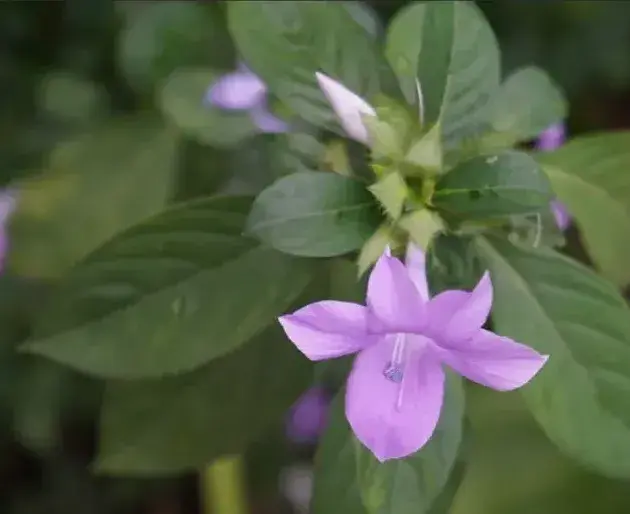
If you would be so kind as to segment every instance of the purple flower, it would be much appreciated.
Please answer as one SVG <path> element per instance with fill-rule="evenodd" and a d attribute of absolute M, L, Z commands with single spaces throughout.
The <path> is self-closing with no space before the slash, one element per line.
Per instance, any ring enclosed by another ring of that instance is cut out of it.
<path fill-rule="evenodd" d="M 562 146 L 566 139 L 566 127 L 564 123 L 560 122 L 552 125 L 543 131 L 539 136 L 535 145 L 535 149 L 542 151 L 552 151 Z M 558 227 L 563 231 L 567 229 L 572 221 L 570 215 L 564 204 L 557 200 L 552 202 L 551 207 L 553 213 Z"/>
<path fill-rule="evenodd" d="M 286 432 L 288 437 L 293 441 L 297 443 L 310 443 L 315 442 L 323 431 L 326 425 L 330 398 L 327 392 L 323 389 L 319 387 L 313 387 L 301 396 L 290 411 L 286 426 Z"/>
<path fill-rule="evenodd" d="M 560 122 L 552 125 L 543 131 L 538 138 L 535 145 L 536 149 L 543 151 L 551 151 L 560 147 L 566 141 L 566 128 L 564 123 Z"/>
<path fill-rule="evenodd" d="M 415 247 L 409 247 L 405 264 L 387 252 L 380 257 L 369 277 L 366 305 L 332 300 L 313 303 L 279 319 L 289 339 L 312 361 L 324 360 L 358 352 L 348 379 L 346 393 L 346 416 L 356 436 L 381 461 L 405 457 L 419 450 L 430 439 L 438 421 L 443 400 L 445 376 L 443 366 L 447 366 L 473 381 L 500 391 L 513 390 L 526 384 L 542 367 L 548 358 L 528 347 L 481 328 L 489 316 L 493 296 L 490 276 L 486 272 L 472 292 L 450 289 L 429 299 L 425 269 L 425 254 Z"/>
<path fill-rule="evenodd" d="M 264 133 L 279 133 L 288 131 L 287 123 L 273 115 L 268 109 L 267 102 L 267 88 L 264 82 L 241 62 L 236 71 L 224 75 L 211 85 L 206 94 L 205 103 L 227 110 L 248 111 L 254 124 Z"/>
<path fill-rule="evenodd" d="M 554 200 L 551 204 L 551 209 L 555 219 L 556 223 L 560 230 L 564 231 L 570 226 L 571 222 L 571 216 L 566 207 L 563 203 L 558 200 Z"/>
<path fill-rule="evenodd" d="M 10 216 L 14 211 L 16 204 L 16 195 L 14 191 L 4 190 L 0 192 L 0 270 L 4 267 L 4 263 L 8 247 L 8 237 L 6 225 Z"/>

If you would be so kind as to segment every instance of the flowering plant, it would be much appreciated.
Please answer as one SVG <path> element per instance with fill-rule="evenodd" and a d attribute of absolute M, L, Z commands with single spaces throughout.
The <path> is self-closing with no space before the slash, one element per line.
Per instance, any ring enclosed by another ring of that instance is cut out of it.
<path fill-rule="evenodd" d="M 97 470 L 114 475 L 173 474 L 204 466 L 223 456 L 238 453 L 285 416 L 291 405 L 320 378 L 333 376 L 337 395 L 325 417 L 327 426 L 317 449 L 313 513 L 393 514 L 430 512 L 438 500 L 449 504 L 462 476 L 455 471 L 468 464 L 466 407 L 472 382 L 519 396 L 546 436 L 568 457 L 597 472 L 613 478 L 630 478 L 630 312 L 619 290 L 630 284 L 630 190 L 626 176 L 629 133 L 585 135 L 563 144 L 524 145 L 566 120 L 568 107 L 561 91 L 542 69 L 528 66 L 502 75 L 496 37 L 478 8 L 471 2 L 416 2 L 398 12 L 383 32 L 366 18 L 366 6 L 352 2 L 229 2 L 223 7 L 234 60 L 216 69 L 197 61 L 173 67 L 156 81 L 158 111 L 116 121 L 116 130 L 101 127 L 55 150 L 46 173 L 15 185 L 20 199 L 10 225 L 9 270 L 56 282 L 20 351 L 90 376 L 103 388 Z M 565 254 L 565 232 L 570 218 L 590 258 L 589 266 Z M 54 193 L 53 217 L 63 229 L 52 230 L 39 213 L 45 203 L 42 184 Z M 98 185 L 83 170 L 85 162 L 95 166 Z M 42 246 L 54 244 L 55 251 L 41 260 Z M 100 205 L 107 216 L 92 215 Z"/>

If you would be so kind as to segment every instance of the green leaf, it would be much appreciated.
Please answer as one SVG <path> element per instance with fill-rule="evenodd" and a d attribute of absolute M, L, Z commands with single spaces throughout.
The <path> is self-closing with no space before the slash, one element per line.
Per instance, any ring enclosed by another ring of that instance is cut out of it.
<path fill-rule="evenodd" d="M 306 124 L 295 123 L 290 131 L 276 136 L 273 156 L 275 160 L 273 163 L 276 178 L 297 172 L 308 171 L 316 171 L 323 168 L 323 164 L 326 158 L 326 146 L 321 141 L 321 134 L 311 126 L 305 126 Z"/>
<path fill-rule="evenodd" d="M 238 351 L 223 357 L 194 372 L 159 380 L 111 382 L 107 386 L 101 418 L 99 452 L 96 464 L 97 471 L 109 474 L 136 475 L 151 475 L 168 474 L 199 469 L 221 456 L 239 452 L 285 414 L 287 410 L 311 381 L 311 363 L 284 337 L 280 327 L 274 325 Z"/>
<path fill-rule="evenodd" d="M 436 121 L 440 113 L 443 134 L 448 143 L 475 134 L 481 130 L 484 111 L 500 81 L 500 62 L 498 44 L 490 26 L 479 9 L 471 2 L 415 2 L 398 13 L 391 22 L 387 34 L 386 55 L 400 81 L 408 101 L 415 103 L 416 91 L 415 78 L 420 78 L 425 103 L 425 117 L 427 121 Z"/>
<path fill-rule="evenodd" d="M 374 39 L 353 17 L 344 2 L 281 2 L 258 1 L 254 2 L 232 2 L 227 5 L 229 27 L 238 47 L 248 64 L 265 81 L 272 92 L 302 118 L 314 124 L 339 130 L 335 115 L 317 84 L 315 73 L 321 71 L 331 76 L 362 97 L 369 98 L 381 91 L 396 93 L 398 91 L 394 76 L 381 55 Z"/>
<path fill-rule="evenodd" d="M 165 1 L 149 3 L 137 16 L 127 16 L 125 25 L 121 33 L 118 48 L 119 65 L 130 84 L 138 91 L 151 95 L 155 86 L 178 67 L 197 66 L 210 66 L 221 69 L 230 69 L 234 60 L 234 53 L 229 36 L 223 24 L 220 6 L 188 2 Z"/>
<path fill-rule="evenodd" d="M 426 264 L 428 281 L 431 293 L 435 295 L 443 291 L 451 289 L 472 290 L 482 276 L 483 271 L 476 246 L 473 238 L 469 236 L 461 236 L 452 234 L 440 233 L 432 240 L 426 255 Z"/>
<path fill-rule="evenodd" d="M 355 452 L 357 443 L 345 418 L 344 407 L 344 394 L 340 393 L 336 396 L 329 409 L 327 428 L 319 443 L 315 459 L 315 479 L 310 511 L 314 514 L 328 514 L 332 512 L 343 512 L 347 514 L 369 514 L 363 504 L 357 478 L 357 461 Z"/>
<path fill-rule="evenodd" d="M 426 251 L 435 235 L 444 228 L 442 220 L 433 212 L 426 209 L 422 209 L 413 212 L 404 216 L 400 221 L 400 227 L 408 233 L 411 241 L 421 248 L 422 250 Z"/>
<path fill-rule="evenodd" d="M 542 163 L 557 196 L 567 207 L 578 226 L 587 250 L 597 266 L 606 277 L 621 285 L 630 284 L 630 245 L 628 237 L 630 233 L 630 177 L 625 171 L 630 165 L 630 131 L 611 134 L 597 134 L 576 138 L 560 149 L 548 154 L 541 153 L 535 157 Z"/>
<path fill-rule="evenodd" d="M 358 275 L 362 276 L 372 265 L 376 263 L 385 250 L 388 245 L 394 246 L 394 230 L 388 223 L 384 223 L 374 232 L 361 248 L 357 261 Z"/>
<path fill-rule="evenodd" d="M 377 12 L 372 7 L 361 1 L 342 1 L 343 5 L 347 9 L 354 20 L 372 37 L 377 38 L 382 34 L 382 26 Z"/>
<path fill-rule="evenodd" d="M 627 406 L 630 390 L 630 312 L 624 300 L 613 286 L 583 266 L 550 250 L 518 247 L 497 238 L 478 240 L 482 256 L 491 273 L 494 290 L 493 321 L 496 332 L 514 339 L 550 356 L 543 370 L 521 390 L 529 408 L 550 439 L 571 457 L 605 475 L 618 478 L 628 478 L 630 474 L 630 411 Z"/>
<path fill-rule="evenodd" d="M 302 256 L 317 257 L 328 257 L 343 254 L 359 248 L 369 238 L 379 225 L 380 217 L 378 206 L 364 185 L 354 180 L 337 174 L 324 172 L 301 172 L 282 178 L 266 189 L 256 198 L 247 223 L 248 231 L 254 234 L 267 244 L 285 253 Z"/>
<path fill-rule="evenodd" d="M 213 71 L 202 69 L 180 69 L 172 73 L 161 88 L 159 101 L 162 112 L 180 130 L 187 135 L 202 143 L 222 147 L 227 147 L 235 145 L 258 132 L 248 112 L 228 111 L 212 106 L 205 101 L 205 96 L 208 89 L 221 75 Z"/>
<path fill-rule="evenodd" d="M 379 463 L 373 455 L 355 439 L 345 419 L 343 403 L 343 393 L 338 395 L 331 409 L 331 418 L 316 457 L 316 474 L 313 501 L 313 514 L 341 511 L 359 514 L 420 514 L 429 512 L 431 506 L 447 483 L 457 457 L 462 436 L 462 420 L 464 405 L 464 397 L 460 378 L 449 374 L 447 384 L 445 401 L 438 426 L 435 433 L 425 447 L 411 457 Z"/>
<path fill-rule="evenodd" d="M 436 175 L 443 172 L 443 157 L 441 135 L 441 126 L 439 123 L 434 126 L 412 145 L 404 158 L 405 162 L 415 166 L 408 171 L 409 174 L 424 176 Z"/>
<path fill-rule="evenodd" d="M 441 3 L 426 3 L 421 5 L 424 9 L 422 24 L 419 31 L 421 40 L 416 69 L 416 75 L 421 87 L 422 101 L 422 123 L 429 125 L 437 123 L 441 116 L 446 101 L 449 84 L 451 64 L 455 42 L 457 35 L 455 31 L 455 17 L 456 5 L 452 2 L 445 2 Z M 430 47 L 431 51 L 427 52 Z"/>
<path fill-rule="evenodd" d="M 119 231 L 161 210 L 171 195 L 177 145 L 174 135 L 151 115 L 112 121 L 104 126 L 58 146 L 50 157 L 43 173 L 16 185 L 20 192 L 20 201 L 10 222 L 11 244 L 8 266 L 19 274 L 40 277 L 56 277 L 64 273 L 77 261 Z"/>
<path fill-rule="evenodd" d="M 535 160 L 525 153 L 514 151 L 505 151 L 495 155 L 476 157 L 460 164 L 443 176 L 438 183 L 432 200 L 434 205 L 448 214 L 469 219 L 495 218 L 510 215 L 535 213 L 547 207 L 553 196 L 549 181 Z"/>
<path fill-rule="evenodd" d="M 387 174 L 369 187 L 370 191 L 379 202 L 390 217 L 395 220 L 399 218 L 402 212 L 408 193 L 408 189 L 406 183 L 399 173 L 394 171 Z"/>
<path fill-rule="evenodd" d="M 558 225 L 556 217 L 550 204 L 549 208 L 533 215 L 515 216 L 511 218 L 508 228 L 508 239 L 513 242 L 536 247 L 540 246 L 555 247 L 559 247 L 564 246 L 565 242 L 564 232 Z"/>
<path fill-rule="evenodd" d="M 44 356 L 87 373 L 107 378 L 122 379 L 152 378 L 189 371 L 237 348 L 270 324 L 297 298 L 312 279 L 317 268 L 313 262 L 290 257 L 260 245 L 254 240 L 242 235 L 247 213 L 251 207 L 252 198 L 227 196 L 200 200 L 180 205 L 128 230 L 107 243 L 73 270 L 37 325 L 34 338 L 23 346 L 24 350 Z"/>
<path fill-rule="evenodd" d="M 448 514 L 452 511 L 452 507 L 462 484 L 467 474 L 468 468 L 468 455 L 462 455 L 464 450 L 460 449 L 460 454 L 454 465 L 447 482 L 439 494 L 432 503 L 431 507 L 428 511 L 428 514 Z M 466 445 L 466 435 L 461 444 L 460 448 Z"/>
<path fill-rule="evenodd" d="M 182 138 L 180 144 L 178 159 L 179 167 L 173 201 L 178 202 L 201 198 L 217 193 L 233 176 L 232 164 L 234 152 L 226 149 L 222 149 L 202 144 L 192 139 Z"/>
<path fill-rule="evenodd" d="M 88 122 L 95 118 L 102 118 L 108 106 L 108 100 L 104 89 L 101 84 L 97 84 L 85 79 L 79 75 L 56 70 L 44 76 L 38 88 L 38 102 L 42 110 L 61 121 L 74 122 Z"/>
<path fill-rule="evenodd" d="M 499 133 L 508 133 L 513 143 L 534 138 L 551 125 L 562 120 L 567 116 L 568 106 L 563 94 L 558 85 L 542 70 L 536 67 L 526 67 L 513 72 L 505 81 L 494 98 L 489 112 L 489 121 L 493 130 Z"/>

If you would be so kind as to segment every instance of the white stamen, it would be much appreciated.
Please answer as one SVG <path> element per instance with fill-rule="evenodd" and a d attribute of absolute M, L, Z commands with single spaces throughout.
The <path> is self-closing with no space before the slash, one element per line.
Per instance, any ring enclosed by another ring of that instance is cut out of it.
<path fill-rule="evenodd" d="M 396 410 L 400 410 L 402 408 L 404 384 L 405 375 L 404 371 L 405 359 L 405 343 L 406 343 L 404 334 L 397 334 L 392 354 L 391 360 L 383 373 L 386 378 L 394 383 L 398 384 L 398 395 L 396 403 Z"/>

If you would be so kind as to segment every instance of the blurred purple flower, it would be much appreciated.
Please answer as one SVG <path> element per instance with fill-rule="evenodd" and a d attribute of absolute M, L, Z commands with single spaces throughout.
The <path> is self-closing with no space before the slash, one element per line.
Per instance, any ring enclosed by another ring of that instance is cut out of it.
<path fill-rule="evenodd" d="M 544 130 L 537 139 L 535 147 L 541 151 L 551 151 L 560 147 L 566 141 L 566 128 L 564 123 L 556 123 Z"/>
<path fill-rule="evenodd" d="M 2 190 L 0 193 L 0 270 L 4 268 L 4 263 L 8 247 L 8 243 L 7 222 L 10 216 L 14 211 L 16 203 L 16 195 L 14 191 L 8 190 Z"/>
<path fill-rule="evenodd" d="M 539 136 L 535 145 L 535 149 L 542 151 L 552 151 L 562 146 L 566 139 L 566 127 L 564 123 L 556 123 L 544 130 Z M 564 204 L 557 200 L 551 203 L 551 208 L 559 228 L 564 231 L 568 228 L 571 222 L 571 218 L 569 213 Z"/>
<path fill-rule="evenodd" d="M 558 200 L 554 200 L 551 204 L 551 209 L 554 216 L 557 225 L 563 232 L 570 226 L 571 222 L 571 217 L 567 209 L 563 203 Z"/>
<path fill-rule="evenodd" d="M 254 124 L 264 133 L 280 133 L 288 131 L 288 124 L 275 116 L 268 110 L 267 101 L 267 88 L 264 82 L 243 63 L 239 63 L 237 70 L 224 75 L 208 88 L 204 102 L 213 106 L 228 110 L 248 111 Z"/>
<path fill-rule="evenodd" d="M 318 387 L 313 387 L 301 396 L 291 409 L 289 415 L 286 425 L 286 433 L 288 438 L 294 442 L 303 444 L 316 442 L 323 431 L 327 422 L 328 410 L 330 402 L 330 397 L 325 389 Z"/>

